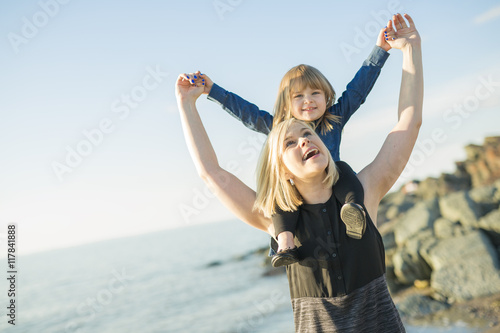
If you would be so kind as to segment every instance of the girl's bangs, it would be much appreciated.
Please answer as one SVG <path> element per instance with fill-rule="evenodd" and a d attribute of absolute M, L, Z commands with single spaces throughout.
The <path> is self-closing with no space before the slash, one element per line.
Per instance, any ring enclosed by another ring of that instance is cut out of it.
<path fill-rule="evenodd" d="M 293 78 L 290 83 L 290 91 L 291 93 L 304 90 L 308 87 L 312 89 L 318 89 L 326 91 L 323 83 L 321 79 L 311 73 L 304 72 L 299 75 Z"/>

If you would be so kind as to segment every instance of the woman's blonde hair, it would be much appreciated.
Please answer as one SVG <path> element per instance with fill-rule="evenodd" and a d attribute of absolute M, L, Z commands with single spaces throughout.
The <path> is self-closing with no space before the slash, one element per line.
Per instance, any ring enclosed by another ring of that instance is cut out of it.
<path fill-rule="evenodd" d="M 310 128 L 314 133 L 314 128 L 309 124 L 303 121 L 292 118 L 280 123 L 273 127 L 265 143 L 259 158 L 257 169 L 257 197 L 254 205 L 254 209 L 262 211 L 266 217 L 270 217 L 276 213 L 277 207 L 284 211 L 295 211 L 303 202 L 302 197 L 296 188 L 287 180 L 286 175 L 287 170 L 283 162 L 282 156 L 285 149 L 284 142 L 287 133 L 289 129 L 293 124 L 297 123 Z M 328 164 L 325 170 L 325 177 L 322 184 L 330 188 L 338 179 L 339 175 L 335 164 L 327 148 L 328 156 Z"/>
<path fill-rule="evenodd" d="M 273 127 L 285 120 L 292 118 L 291 105 L 293 91 L 301 91 L 308 87 L 312 89 L 319 89 L 324 92 L 326 100 L 326 110 L 334 105 L 336 96 L 334 89 L 324 75 L 320 71 L 313 67 L 305 64 L 301 64 L 290 69 L 285 75 L 281 81 L 277 98 L 274 108 L 274 114 Z M 333 129 L 332 122 L 340 122 L 341 117 L 330 113 L 326 111 L 316 123 L 323 135 Z"/>

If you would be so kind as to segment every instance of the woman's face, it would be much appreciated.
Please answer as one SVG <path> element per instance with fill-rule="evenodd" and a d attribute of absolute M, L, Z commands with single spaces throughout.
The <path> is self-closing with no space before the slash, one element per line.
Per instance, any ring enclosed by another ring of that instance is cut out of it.
<path fill-rule="evenodd" d="M 326 167 L 328 166 L 328 156 L 329 152 L 324 144 L 317 134 L 311 128 L 299 123 L 293 123 L 287 131 L 283 144 L 283 150 L 282 159 L 287 171 L 287 178 L 291 178 L 295 181 L 299 180 L 310 180 L 316 177 L 324 177 Z"/>

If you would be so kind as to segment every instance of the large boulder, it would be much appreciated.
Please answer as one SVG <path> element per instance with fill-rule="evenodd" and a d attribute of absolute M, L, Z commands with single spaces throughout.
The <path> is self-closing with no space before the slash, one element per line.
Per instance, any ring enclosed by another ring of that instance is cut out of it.
<path fill-rule="evenodd" d="M 420 249 L 424 243 L 433 238 L 433 233 L 431 229 L 427 229 L 423 231 L 416 237 L 409 239 L 404 247 L 395 252 L 392 259 L 392 263 L 394 267 L 394 272 L 400 284 L 411 284 L 416 280 L 428 280 L 431 274 L 431 270 L 425 259 L 420 254 Z"/>
<path fill-rule="evenodd" d="M 402 217 L 397 224 L 394 229 L 395 240 L 398 246 L 403 247 L 407 240 L 415 236 L 420 232 L 426 229 L 432 228 L 433 223 L 436 218 L 439 217 L 439 208 L 437 199 L 430 199 L 430 200 L 419 202 Z"/>
<path fill-rule="evenodd" d="M 401 200 L 394 201 L 391 206 L 387 209 L 385 216 L 388 220 L 392 220 L 397 217 L 406 212 L 410 209 L 415 205 L 415 200 L 413 196 L 407 195 L 403 195 Z"/>
<path fill-rule="evenodd" d="M 429 263 L 433 270 L 437 270 L 445 266 L 461 261 L 468 260 L 471 258 L 482 256 L 486 256 L 494 259 L 495 264 L 498 260 L 493 246 L 487 236 L 481 231 L 473 231 L 465 235 L 440 240 L 429 252 Z"/>
<path fill-rule="evenodd" d="M 480 206 L 471 199 L 466 191 L 460 191 L 462 192 L 453 193 L 439 199 L 439 205 L 442 216 L 452 221 L 456 221 L 460 222 L 463 226 L 476 226 L 478 220 L 480 216 Z"/>
<path fill-rule="evenodd" d="M 478 222 L 478 227 L 486 232 L 494 244 L 496 246 L 500 246 L 500 208 L 482 217 Z"/>
<path fill-rule="evenodd" d="M 425 237 L 427 238 L 422 237 L 421 240 L 419 249 L 419 254 L 421 258 L 425 261 L 432 271 L 431 261 L 431 257 L 430 253 L 439 242 L 440 240 L 435 236 L 433 237 Z"/>
<path fill-rule="evenodd" d="M 469 191 L 469 197 L 474 201 L 477 203 L 481 204 L 486 203 L 498 203 L 500 200 L 500 198 L 497 193 L 498 189 L 496 183 L 491 185 L 474 188 Z"/>
<path fill-rule="evenodd" d="M 431 277 L 431 285 L 436 291 L 447 299 L 449 303 L 467 300 L 479 297 L 500 293 L 500 278 L 499 271 L 492 262 L 490 258 L 485 257 L 474 260 L 456 262 L 452 265 L 448 265 L 434 272 Z"/>
<path fill-rule="evenodd" d="M 469 233 L 474 230 L 471 226 L 465 227 L 458 222 L 454 222 L 442 217 L 435 220 L 434 225 L 434 233 L 437 238 L 442 239 L 453 237 L 461 236 Z"/>
<path fill-rule="evenodd" d="M 382 225 L 387 222 L 391 222 L 393 221 L 415 205 L 416 198 L 410 195 L 406 195 L 401 191 L 388 193 L 382 200 L 379 206 L 377 218 L 378 225 Z"/>
<path fill-rule="evenodd" d="M 399 312 L 403 319 L 416 318 L 430 314 L 439 311 L 444 310 L 448 308 L 448 306 L 427 296 L 417 294 L 415 295 L 411 295 L 407 297 L 401 301 L 396 303 L 396 306 Z"/>
<path fill-rule="evenodd" d="M 470 189 L 470 178 L 468 174 L 463 170 L 459 168 L 455 174 L 442 174 L 437 178 L 430 177 L 420 182 L 416 191 L 415 194 L 420 198 L 427 200 L 432 198 L 444 196 L 450 193 L 462 190 L 466 190 Z"/>
<path fill-rule="evenodd" d="M 451 302 L 471 299 L 477 297 L 489 295 L 500 292 L 500 276 L 498 268 L 498 255 L 494 247 L 486 235 L 480 231 L 475 231 L 463 236 L 440 240 L 429 252 L 429 260 L 433 271 L 431 275 L 431 286 L 439 294 L 445 297 Z"/>
<path fill-rule="evenodd" d="M 500 137 L 486 137 L 482 146 L 476 145 L 469 145 L 465 147 L 465 149 L 467 156 L 467 160 L 461 163 L 471 178 L 472 187 L 478 187 L 490 184 L 497 179 L 500 178 Z"/>
<path fill-rule="evenodd" d="M 469 196 L 473 201 L 479 205 L 480 209 L 480 215 L 483 216 L 499 207 L 500 198 L 497 187 L 493 185 L 488 185 L 490 186 L 485 186 L 471 189 L 469 192 Z"/>

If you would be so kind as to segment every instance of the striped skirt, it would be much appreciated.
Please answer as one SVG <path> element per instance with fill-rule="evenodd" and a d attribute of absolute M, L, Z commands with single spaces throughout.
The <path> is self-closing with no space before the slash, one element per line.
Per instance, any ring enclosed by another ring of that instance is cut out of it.
<path fill-rule="evenodd" d="M 397 310 L 388 291 L 385 275 L 383 275 L 362 287 L 357 289 L 348 295 L 340 297 L 329 298 L 313 297 L 304 297 L 292 299 L 292 303 L 296 332 L 303 333 L 328 332 L 383 333 L 393 333 L 406 332 Z"/>

